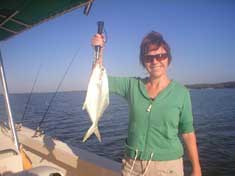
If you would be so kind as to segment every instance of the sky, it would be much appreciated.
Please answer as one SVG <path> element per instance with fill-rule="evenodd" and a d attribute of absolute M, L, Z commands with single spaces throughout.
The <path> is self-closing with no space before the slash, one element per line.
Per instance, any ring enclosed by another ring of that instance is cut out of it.
<path fill-rule="evenodd" d="M 34 91 L 37 92 L 51 92 L 55 91 L 65 72 L 72 58 L 77 53 L 74 61 L 67 74 L 59 91 L 69 91 L 86 90 L 91 69 L 94 53 L 91 43 L 91 38 L 97 31 L 97 21 L 104 21 L 105 28 L 108 40 L 104 49 L 104 64 L 109 75 L 118 76 L 135 76 L 146 77 L 147 73 L 143 67 L 139 64 L 139 48 L 141 41 L 146 34 L 152 31 L 160 32 L 171 47 L 172 57 L 172 62 L 168 71 L 169 77 L 183 84 L 208 83 L 214 83 L 230 81 L 235 81 L 235 33 L 234 35 L 235 27 L 235 1 L 231 0 L 150 0 L 146 1 L 138 0 L 121 1 L 111 0 L 95 0 L 91 9 L 89 16 L 83 15 L 83 8 L 78 9 L 41 24 L 14 37 L 0 43 L 0 47 L 4 63 L 8 86 L 10 93 L 17 93 L 30 92 L 39 67 L 42 65 L 40 72 Z"/>

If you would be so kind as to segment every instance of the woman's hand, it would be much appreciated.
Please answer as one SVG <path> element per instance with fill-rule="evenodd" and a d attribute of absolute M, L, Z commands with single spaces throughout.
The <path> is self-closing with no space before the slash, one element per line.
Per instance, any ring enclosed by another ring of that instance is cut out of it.
<path fill-rule="evenodd" d="M 103 63 L 103 50 L 105 43 L 105 39 L 104 35 L 98 34 L 98 33 L 94 35 L 91 41 L 91 43 L 93 47 L 97 46 L 101 46 L 101 48 L 99 58 L 100 59 L 96 60 L 93 66 L 93 67 L 97 64 L 98 64 L 102 65 Z"/>
<path fill-rule="evenodd" d="M 94 35 L 92 39 L 91 43 L 93 47 L 97 46 L 101 46 L 101 48 L 103 48 L 105 43 L 105 39 L 104 35 L 98 34 L 98 33 Z"/>

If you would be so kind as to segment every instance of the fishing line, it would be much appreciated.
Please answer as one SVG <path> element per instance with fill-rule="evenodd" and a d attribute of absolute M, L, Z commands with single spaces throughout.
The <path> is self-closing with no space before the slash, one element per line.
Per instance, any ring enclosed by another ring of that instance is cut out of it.
<path fill-rule="evenodd" d="M 104 28 L 105 39 L 105 43 L 109 42 L 108 41 L 108 37 L 106 29 Z"/>
<path fill-rule="evenodd" d="M 33 91 L 34 91 L 35 86 L 38 79 L 38 77 L 42 67 L 42 64 L 40 64 L 40 65 L 37 72 L 35 79 L 33 83 L 32 90 L 31 88 L 30 94 L 28 99 L 24 110 L 23 115 L 20 122 L 17 127 L 19 131 L 21 129 L 22 125 L 25 120 L 25 115 L 28 109 L 29 104 L 31 100 Z"/>
<path fill-rule="evenodd" d="M 50 101 L 46 110 L 40 122 L 39 123 L 39 124 L 36 129 L 34 136 L 36 136 L 40 135 L 44 133 L 41 129 L 41 126 L 45 119 L 47 114 L 48 113 L 53 101 L 55 98 L 66 76 L 72 64 L 77 56 L 78 52 L 78 49 L 72 58 L 69 64 L 66 69 L 64 74 L 57 87 L 55 92 L 50 100 Z"/>

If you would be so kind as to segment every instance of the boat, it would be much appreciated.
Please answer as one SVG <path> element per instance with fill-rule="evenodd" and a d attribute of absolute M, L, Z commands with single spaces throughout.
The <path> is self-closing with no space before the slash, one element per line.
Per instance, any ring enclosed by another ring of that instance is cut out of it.
<path fill-rule="evenodd" d="M 97 175 L 102 176 L 115 176 L 120 175 L 121 164 L 115 161 L 102 157 L 90 152 L 72 146 L 45 134 L 39 133 L 38 135 L 35 131 L 24 126 L 21 126 L 17 129 L 11 110 L 11 104 L 8 95 L 8 90 L 7 81 L 4 69 L 3 59 L 0 50 L 0 76 L 3 89 L 4 100 L 6 105 L 8 120 L 0 122 L 0 175 L 4 176 L 11 175 L 24 176 L 28 175 L 35 176 L 74 176 L 78 175 L 87 176 L 93 176 Z M 19 34 L 24 31 L 49 20 L 79 8 L 84 8 L 84 14 L 87 16 L 92 6 L 93 0 L 78 0 L 69 1 L 67 0 L 53 1 L 19 0 L 4 0 L 0 2 L 0 41 L 3 42 Z"/>

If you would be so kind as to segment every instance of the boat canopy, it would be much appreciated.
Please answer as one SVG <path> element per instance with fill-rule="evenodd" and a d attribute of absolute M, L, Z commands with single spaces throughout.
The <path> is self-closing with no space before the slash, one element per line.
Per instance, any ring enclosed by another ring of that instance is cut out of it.
<path fill-rule="evenodd" d="M 38 24 L 60 15 L 61 15 L 67 12 L 83 6 L 90 6 L 93 0 L 1 0 L 0 3 L 0 41 L 5 40 L 22 32 Z"/>

